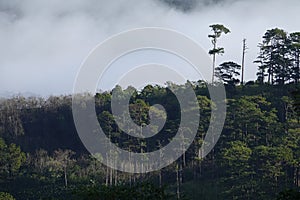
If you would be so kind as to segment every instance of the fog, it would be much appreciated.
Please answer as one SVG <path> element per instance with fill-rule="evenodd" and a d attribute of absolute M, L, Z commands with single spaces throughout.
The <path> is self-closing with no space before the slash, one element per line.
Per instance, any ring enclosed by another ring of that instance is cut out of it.
<path fill-rule="evenodd" d="M 93 48 L 108 37 L 128 29 L 154 26 L 159 27 L 170 28 L 185 34 L 192 38 L 208 51 L 211 47 L 211 43 L 207 36 L 210 32 L 209 24 L 222 23 L 231 30 L 230 34 L 221 37 L 219 45 L 225 47 L 225 55 L 216 57 L 218 63 L 230 60 L 240 63 L 241 59 L 242 40 L 246 37 L 249 49 L 246 55 L 246 67 L 245 76 L 246 80 L 252 80 L 256 78 L 257 65 L 253 64 L 258 52 L 257 46 L 266 30 L 271 28 L 278 27 L 290 32 L 300 31 L 299 19 L 300 1 L 296 0 L 222 0 L 216 1 L 201 0 L 117 0 L 113 1 L 99 0 L 67 0 L 63 1 L 57 0 L 0 0 L 0 91 L 1 95 L 30 92 L 40 95 L 61 94 L 70 94 L 77 73 L 82 62 Z"/>

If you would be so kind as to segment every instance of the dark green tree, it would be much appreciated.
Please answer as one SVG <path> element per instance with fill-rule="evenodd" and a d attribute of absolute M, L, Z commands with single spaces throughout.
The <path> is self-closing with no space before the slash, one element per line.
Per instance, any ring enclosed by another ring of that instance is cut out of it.
<path fill-rule="evenodd" d="M 281 29 L 276 28 L 267 30 L 263 37 L 263 41 L 259 44 L 260 52 L 258 59 L 254 62 L 259 63 L 258 81 L 263 82 L 266 74 L 268 77 L 267 82 L 272 85 L 276 83 L 282 85 L 290 80 L 291 69 L 292 61 L 290 57 L 290 40 L 288 37 L 288 33 Z"/>
<path fill-rule="evenodd" d="M 228 198 L 235 199 L 250 199 L 251 195 L 251 184 L 253 180 L 251 180 L 252 174 L 253 173 L 249 162 L 251 157 L 252 151 L 246 144 L 240 141 L 235 141 L 229 143 L 227 147 L 222 150 L 221 157 L 221 164 L 222 168 L 224 168 L 226 175 L 223 181 L 226 186 L 226 191 L 224 191 L 224 195 Z"/>
<path fill-rule="evenodd" d="M 291 44 L 290 48 L 292 59 L 293 65 L 291 74 L 291 78 L 293 79 L 296 84 L 299 83 L 300 75 L 300 32 L 295 32 L 290 34 L 290 38 Z"/>
<path fill-rule="evenodd" d="M 241 81 L 237 78 L 240 74 L 239 72 L 241 68 L 241 66 L 240 65 L 234 62 L 225 62 L 220 65 L 220 66 L 215 69 L 215 76 L 219 78 L 221 80 L 226 84 L 232 86 L 233 86 L 239 83 Z"/>
<path fill-rule="evenodd" d="M 17 173 L 26 160 L 26 157 L 24 152 L 22 152 L 20 147 L 13 143 L 9 145 L 8 146 L 2 138 L 0 138 L 0 175 L 4 176 L 4 177 L 8 176 L 11 177 Z"/>
<path fill-rule="evenodd" d="M 4 192 L 0 192 L 0 200 L 15 200 L 15 199 L 11 194 Z"/>

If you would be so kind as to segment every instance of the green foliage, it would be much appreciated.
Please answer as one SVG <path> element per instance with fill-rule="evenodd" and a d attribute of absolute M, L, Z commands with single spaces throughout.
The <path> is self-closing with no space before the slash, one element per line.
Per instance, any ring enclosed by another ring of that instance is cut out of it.
<path fill-rule="evenodd" d="M 230 33 L 230 30 L 223 25 L 221 24 L 214 24 L 209 26 L 213 32 L 214 33 L 213 35 L 209 35 L 209 37 L 215 39 L 215 38 L 219 38 L 220 37 L 222 33 L 226 34 Z"/>
<path fill-rule="evenodd" d="M 293 105 L 298 117 L 298 121 L 299 121 L 300 115 L 300 88 L 295 88 L 295 90 L 291 93 L 293 101 Z"/>
<path fill-rule="evenodd" d="M 0 192 L 0 200 L 15 200 L 15 199 L 11 194 L 4 192 Z"/>
<path fill-rule="evenodd" d="M 240 81 L 236 76 L 240 75 L 239 71 L 241 68 L 242 67 L 238 64 L 233 62 L 225 62 L 220 65 L 220 66 L 215 69 L 215 76 L 217 77 L 225 83 L 225 84 L 233 86 L 239 83 Z"/>
<path fill-rule="evenodd" d="M 254 62 L 259 64 L 258 81 L 263 84 L 266 75 L 268 84 L 273 84 L 277 83 L 282 85 L 293 80 L 296 84 L 299 83 L 299 68 L 300 50 L 300 46 L 299 33 L 293 33 L 289 34 L 285 31 L 279 28 L 275 28 L 266 31 L 265 35 L 263 36 L 263 40 L 261 44 L 259 44 L 260 49 L 260 53 L 257 60 Z"/>
<path fill-rule="evenodd" d="M 52 98 L 39 109 L 33 106 L 22 112 L 20 117 L 24 120 L 25 135 L 15 140 L 25 149 L 34 149 L 30 150 L 25 164 L 23 154 L 17 145 L 5 143 L 3 139 L 0 140 L 0 150 L 1 174 L 0 187 L 14 195 L 18 199 L 71 199 L 74 191 L 82 198 L 96 199 L 100 196 L 110 198 L 123 195 L 139 195 L 154 194 L 157 188 L 150 186 L 133 186 L 138 182 L 143 182 L 148 180 L 156 185 L 165 184 L 172 185 L 168 190 L 174 195 L 179 188 L 181 199 L 184 195 L 198 200 L 200 194 L 205 199 L 274 199 L 279 192 L 286 188 L 297 188 L 300 175 L 300 131 L 295 110 L 296 99 L 288 91 L 296 91 L 294 85 L 279 86 L 265 85 L 255 85 L 235 86 L 235 90 L 227 90 L 227 119 L 220 139 L 214 150 L 204 159 L 200 159 L 202 145 L 211 117 L 211 110 L 215 108 L 215 103 L 210 100 L 206 85 L 199 82 L 193 83 L 200 109 L 200 121 L 198 133 L 193 144 L 173 165 L 161 171 L 145 175 L 137 175 L 128 174 L 107 168 L 93 157 L 87 155 L 81 146 L 76 143 L 76 133 L 64 127 L 72 127 L 72 118 L 70 114 L 70 101 L 68 97 Z M 111 93 L 99 93 L 95 97 L 97 115 L 102 128 L 115 144 L 127 150 L 138 152 L 144 152 L 159 148 L 167 144 L 177 131 L 180 117 L 178 103 L 172 93 L 167 89 L 156 86 L 147 86 L 144 91 L 136 92 L 130 100 L 130 112 L 132 120 L 141 125 L 149 123 L 149 109 L 151 105 L 160 103 L 164 106 L 167 116 L 165 127 L 152 140 L 138 140 L 123 133 L 116 124 L 110 109 Z M 116 88 L 120 99 L 127 95 L 129 89 L 125 91 L 120 88 Z M 169 82 L 169 86 L 175 88 L 180 92 L 184 92 L 185 85 L 177 86 Z M 152 110 L 152 114 L 163 116 L 163 112 Z M 198 191 L 192 185 L 197 182 L 201 183 Z M 186 134 L 190 134 L 188 127 L 181 129 Z M 58 134 L 56 140 L 52 139 L 52 134 Z M 24 104 L 30 104 L 31 100 L 25 100 Z M 98 154 L 98 158 L 103 160 L 103 155 Z M 54 150 L 52 146 L 61 147 Z M 192 193 L 187 190 L 193 190 L 197 191 Z M 27 140 L 18 140 L 23 137 Z"/>
<path fill-rule="evenodd" d="M 25 153 L 21 151 L 20 147 L 13 143 L 9 145 L 8 146 L 2 138 L 0 138 L 0 176 L 8 176 L 10 177 L 14 175 L 18 172 L 20 168 L 24 163 L 26 159 Z"/>
<path fill-rule="evenodd" d="M 228 198 L 232 197 L 234 199 L 246 199 L 251 191 L 251 176 L 253 173 L 251 169 L 250 162 L 252 151 L 246 144 L 240 141 L 235 141 L 229 143 L 227 148 L 224 148 L 221 154 L 221 160 L 220 158 L 222 168 L 223 168 L 226 175 L 223 181 L 227 187 L 224 192 L 224 196 Z"/>
<path fill-rule="evenodd" d="M 214 55 L 218 54 L 223 54 L 224 52 L 224 48 L 222 47 L 216 47 L 218 38 L 220 38 L 222 34 L 226 34 L 230 33 L 230 30 L 223 25 L 219 24 L 215 24 L 208 26 L 210 27 L 213 34 L 207 36 L 210 38 L 213 45 L 214 46 L 212 50 L 209 51 L 209 54 L 216 56 Z"/>

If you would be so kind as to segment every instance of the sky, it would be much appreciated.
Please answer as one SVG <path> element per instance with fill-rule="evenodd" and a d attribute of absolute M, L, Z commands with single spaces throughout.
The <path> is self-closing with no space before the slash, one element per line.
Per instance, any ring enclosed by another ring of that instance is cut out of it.
<path fill-rule="evenodd" d="M 259 50 L 257 46 L 266 30 L 277 27 L 290 32 L 300 31 L 299 15 L 300 5 L 300 0 L 216 0 L 212 1 L 206 0 L 117 0 L 113 1 L 99 0 L 0 0 L 0 96 L 18 93 L 30 93 L 44 96 L 66 94 L 71 94 L 76 76 L 81 65 L 93 48 L 109 37 L 129 29 L 147 27 L 161 27 L 176 30 L 188 36 L 198 43 L 207 51 L 211 48 L 211 43 L 207 36 L 210 32 L 209 25 L 217 23 L 223 24 L 231 30 L 230 34 L 222 36 L 218 45 L 225 48 L 225 55 L 217 57 L 217 62 L 232 61 L 240 63 L 243 37 L 247 39 L 248 50 L 246 56 L 245 80 L 252 80 L 256 78 L 257 67 L 253 62 L 257 56 Z M 104 90 L 111 89 L 114 83 L 109 83 L 110 77 L 114 77 L 122 66 L 117 64 L 107 76 L 103 84 L 99 83 L 99 88 Z M 163 54 L 155 57 L 157 53 L 145 52 L 130 57 L 126 60 L 141 58 L 148 60 L 151 56 L 162 60 Z"/>

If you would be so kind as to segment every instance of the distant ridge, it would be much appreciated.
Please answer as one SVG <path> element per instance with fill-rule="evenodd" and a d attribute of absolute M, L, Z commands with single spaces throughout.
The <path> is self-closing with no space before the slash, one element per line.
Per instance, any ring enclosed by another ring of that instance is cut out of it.
<path fill-rule="evenodd" d="M 26 98 L 31 97 L 36 97 L 41 96 L 31 92 L 15 92 L 3 91 L 5 92 L 0 92 L 0 98 L 10 98 L 18 96 L 21 96 Z"/>

